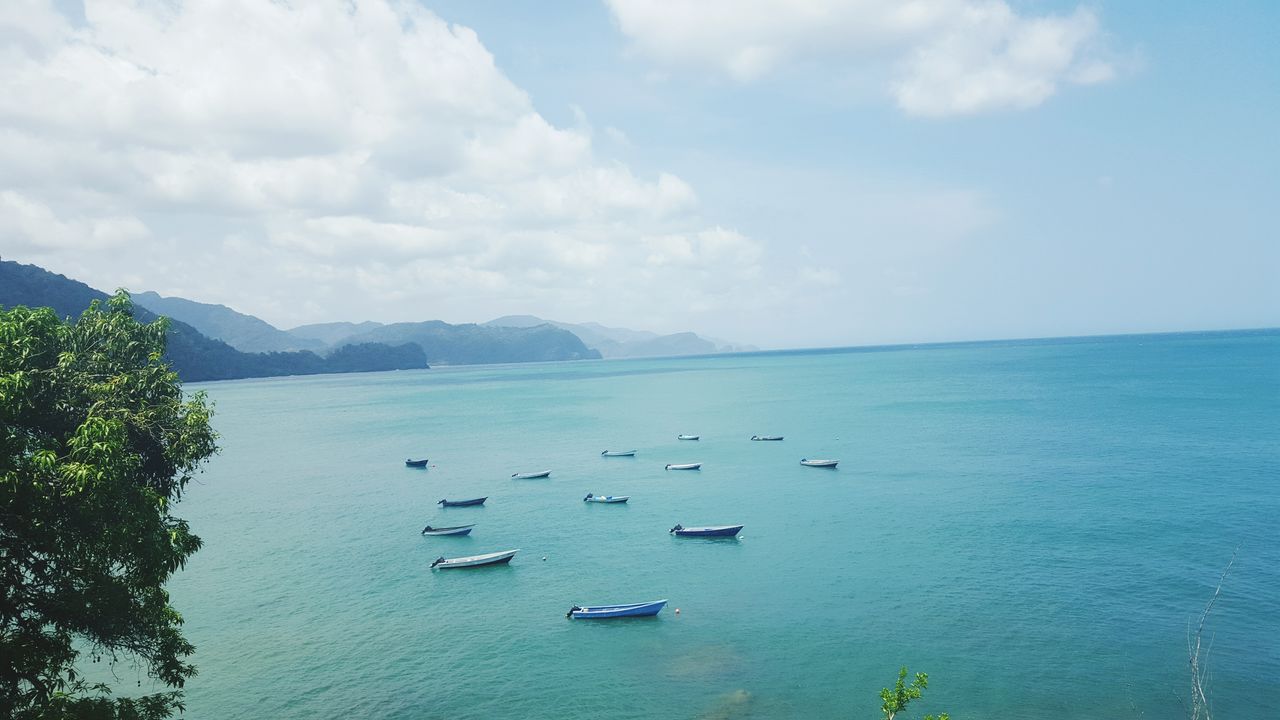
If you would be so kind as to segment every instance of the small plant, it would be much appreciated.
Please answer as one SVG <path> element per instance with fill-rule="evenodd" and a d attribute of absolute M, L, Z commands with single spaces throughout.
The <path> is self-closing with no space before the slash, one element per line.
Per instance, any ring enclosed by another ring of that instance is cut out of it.
<path fill-rule="evenodd" d="M 907 667 L 903 666 L 900 670 L 897 681 L 893 689 L 883 688 L 880 693 L 882 701 L 882 710 L 885 720 L 893 720 L 896 715 L 907 707 L 911 700 L 921 699 L 923 692 L 927 687 L 928 679 L 927 673 L 916 673 L 913 681 L 908 687 L 906 680 L 908 673 Z M 943 713 L 937 716 L 927 714 L 923 720 L 950 720 L 949 713 Z"/>

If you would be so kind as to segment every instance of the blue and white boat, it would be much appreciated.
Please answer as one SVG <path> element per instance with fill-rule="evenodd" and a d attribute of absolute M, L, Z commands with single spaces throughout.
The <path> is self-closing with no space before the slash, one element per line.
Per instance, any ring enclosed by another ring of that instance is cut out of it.
<path fill-rule="evenodd" d="M 666 470 L 700 470 L 701 463 L 687 463 L 683 464 L 667 464 L 665 467 Z"/>
<path fill-rule="evenodd" d="M 607 450 L 600 453 L 604 457 L 635 457 L 637 450 L 618 451 L 612 450 Z"/>
<path fill-rule="evenodd" d="M 829 468 L 835 468 L 839 461 L 832 459 L 802 459 L 799 464 L 810 467 Z"/>
<path fill-rule="evenodd" d="M 714 526 L 694 527 L 686 528 L 678 524 L 669 531 L 669 532 L 678 536 L 689 537 L 735 537 L 741 530 L 744 526 L 742 525 L 726 526 Z"/>
<path fill-rule="evenodd" d="M 447 559 L 441 556 L 431 564 L 430 568 L 451 569 L 489 566 L 508 563 L 519 550 L 502 551 L 481 555 Z"/>
<path fill-rule="evenodd" d="M 583 500 L 585 502 L 609 504 L 624 503 L 628 501 L 630 496 L 614 496 L 610 495 L 604 496 L 597 496 L 589 492 Z"/>
<path fill-rule="evenodd" d="M 455 536 L 468 535 L 475 524 L 470 525 L 447 527 L 433 527 L 429 525 L 422 530 L 421 534 L 425 536 Z"/>
<path fill-rule="evenodd" d="M 464 500 L 455 500 L 453 501 L 445 499 L 437 502 L 444 507 L 457 507 L 478 506 L 483 505 L 487 498 L 487 497 L 476 498 Z"/>
<path fill-rule="evenodd" d="M 666 605 L 668 601 L 664 599 L 656 601 L 619 605 L 593 606 L 573 606 L 566 615 L 567 618 L 582 619 L 597 619 L 656 616 Z"/>
<path fill-rule="evenodd" d="M 544 471 L 521 473 L 522 472 L 514 473 L 510 476 L 514 479 L 537 479 L 550 477 L 549 476 L 551 472 L 549 469 Z"/>
<path fill-rule="evenodd" d="M 425 458 L 420 460 L 406 459 L 405 463 L 406 467 L 417 468 L 425 468 L 428 463 L 428 459 Z"/>

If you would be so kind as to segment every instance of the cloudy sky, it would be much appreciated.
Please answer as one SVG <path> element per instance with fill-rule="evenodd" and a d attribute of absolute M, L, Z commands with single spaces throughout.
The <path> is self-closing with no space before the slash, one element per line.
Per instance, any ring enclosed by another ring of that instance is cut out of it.
<path fill-rule="evenodd" d="M 229 305 L 283 327 L 334 320 L 475 322 L 515 313 L 664 331 L 692 330 L 768 348 L 1280 325 L 1280 4 L 1265 2 L 1057 2 L 1030 0 L 766 0 L 515 2 L 355 0 L 169 0 L 8 0 L 0 4 L 0 256 L 37 264 L 108 290 L 119 286 Z"/>

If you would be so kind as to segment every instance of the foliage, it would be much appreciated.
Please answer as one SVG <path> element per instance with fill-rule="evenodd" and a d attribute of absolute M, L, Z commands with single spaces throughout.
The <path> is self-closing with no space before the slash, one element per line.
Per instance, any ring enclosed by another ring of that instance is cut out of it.
<path fill-rule="evenodd" d="M 176 375 L 163 360 L 167 321 L 138 324 L 127 294 L 120 292 L 104 305 L 95 300 L 76 322 L 63 322 L 51 308 L 17 308 L 0 312 L 0 594 L 0 718 L 162 718 L 181 708 L 180 688 L 196 671 L 186 660 L 195 650 L 179 630 L 183 619 L 170 604 L 163 584 L 200 546 L 200 541 L 170 509 L 202 462 L 216 452 L 210 409 L 201 393 L 185 399 Z M 150 676 L 173 690 L 138 698 L 112 698 L 107 687 L 88 683 L 74 668 L 83 652 L 94 658 L 136 661 Z"/>
<path fill-rule="evenodd" d="M 920 699 L 928 683 L 928 677 L 926 673 L 916 673 L 913 682 L 908 686 L 905 681 L 908 675 L 908 668 L 904 665 L 900 670 L 894 689 L 883 688 L 880 693 L 882 701 L 882 710 L 885 720 L 893 720 L 896 714 L 905 710 L 911 701 Z M 937 716 L 926 715 L 924 720 L 949 720 L 949 713 L 943 713 Z"/>

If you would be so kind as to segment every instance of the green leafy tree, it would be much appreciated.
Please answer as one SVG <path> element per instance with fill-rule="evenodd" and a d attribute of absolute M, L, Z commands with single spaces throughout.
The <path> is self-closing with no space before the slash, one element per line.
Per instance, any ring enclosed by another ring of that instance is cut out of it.
<path fill-rule="evenodd" d="M 928 683 L 928 677 L 926 673 L 916 673 L 913 682 L 909 685 L 905 684 L 908 673 L 907 667 L 903 666 L 900 670 L 894 689 L 883 688 L 880 693 L 882 701 L 882 710 L 885 720 L 893 720 L 898 713 L 904 711 L 911 701 L 920 699 Z M 943 713 L 937 716 L 926 715 L 923 720 L 950 720 L 949 713 Z"/>
<path fill-rule="evenodd" d="M 133 318 L 131 300 L 122 290 L 104 304 L 94 301 L 76 322 L 62 321 L 50 308 L 0 310 L 0 596 L 0 717 L 27 720 L 54 718 L 163 718 L 182 708 L 180 688 L 196 671 L 186 660 L 195 649 L 181 634 L 182 618 L 170 604 L 164 583 L 200 546 L 200 540 L 170 510 L 202 462 L 216 452 L 210 409 L 201 393 L 185 399 L 176 375 L 164 361 L 166 320 L 141 325 Z M 113 661 L 133 660 L 169 690 L 136 698 L 115 697 L 105 685 L 88 683 L 75 669 L 81 653 Z"/>

